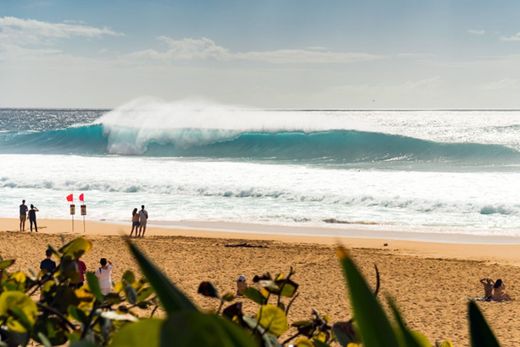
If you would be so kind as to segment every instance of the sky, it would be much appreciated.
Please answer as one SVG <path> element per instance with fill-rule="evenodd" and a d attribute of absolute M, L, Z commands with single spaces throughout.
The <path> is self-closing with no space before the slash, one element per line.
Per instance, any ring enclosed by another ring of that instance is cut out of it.
<path fill-rule="evenodd" d="M 182 100 L 207 100 L 218 103 L 262 108 L 349 109 L 433 109 L 520 108 L 520 1 L 417 0 L 367 1 L 333 0 L 205 0 L 177 1 L 155 0 L 77 0 L 0 0 L 0 107 L 21 107 L 112 108 L 145 95 L 169 101 Z"/>

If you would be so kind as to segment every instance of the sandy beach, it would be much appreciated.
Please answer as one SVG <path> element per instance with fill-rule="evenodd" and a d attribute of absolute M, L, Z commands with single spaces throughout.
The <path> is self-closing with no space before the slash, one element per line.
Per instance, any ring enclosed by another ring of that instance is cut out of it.
<path fill-rule="evenodd" d="M 520 245 L 510 244 L 501 245 L 440 243 L 378 239 L 314 237 L 172 229 L 151 227 L 146 238 L 135 241 L 177 284 L 204 309 L 215 309 L 215 303 L 200 297 L 196 292 L 199 281 L 210 280 L 223 292 L 234 291 L 236 277 L 242 273 L 250 279 L 255 274 L 285 272 L 292 266 L 297 272 L 294 278 L 300 285 L 301 292 L 292 309 L 291 321 L 309 317 L 311 306 L 335 321 L 349 319 L 351 314 L 343 278 L 335 256 L 334 243 L 339 242 L 352 249 L 356 260 L 372 282 L 373 278 L 373 264 L 377 264 L 381 272 L 382 294 L 394 297 L 411 327 L 424 332 L 432 341 L 443 338 L 451 339 L 457 346 L 469 345 L 466 317 L 467 298 L 481 296 L 483 291 L 478 281 L 480 277 L 502 278 L 513 298 L 520 298 Z M 47 244 L 58 246 L 83 232 L 70 233 L 70 220 L 40 220 L 40 233 L 17 233 L 17 219 L 0 219 L 0 255 L 4 258 L 17 258 L 15 269 L 25 270 L 37 268 Z M 128 226 L 88 221 L 86 236 L 94 242 L 94 249 L 84 258 L 89 270 L 95 270 L 99 257 L 107 257 L 114 262 L 115 279 L 126 269 L 138 269 L 120 236 Z M 505 303 L 483 302 L 480 306 L 503 344 L 509 346 L 520 345 L 520 323 L 514 319 L 520 306 L 519 300 Z M 255 247 L 225 247 L 246 242 Z"/>

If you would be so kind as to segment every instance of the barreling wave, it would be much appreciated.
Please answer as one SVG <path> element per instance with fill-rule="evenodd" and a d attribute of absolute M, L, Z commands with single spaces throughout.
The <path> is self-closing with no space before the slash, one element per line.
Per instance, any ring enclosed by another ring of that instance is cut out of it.
<path fill-rule="evenodd" d="M 491 163 L 513 163 L 520 162 L 520 153 L 514 149 L 500 145 L 469 143 L 444 143 L 385 133 L 350 130 L 291 131 L 244 131 L 224 129 L 145 129 L 108 126 L 101 124 L 92 124 L 61 129 L 36 132 L 8 132 L 0 133 L 0 152 L 9 153 L 103 155 L 126 155 L 172 157 L 190 157 L 298 161 L 321 161 L 335 163 L 351 163 L 389 161 L 433 161 Z"/>

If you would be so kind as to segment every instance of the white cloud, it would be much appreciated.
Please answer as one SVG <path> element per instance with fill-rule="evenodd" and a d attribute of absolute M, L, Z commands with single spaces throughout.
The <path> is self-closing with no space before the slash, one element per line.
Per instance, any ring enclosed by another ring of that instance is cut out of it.
<path fill-rule="evenodd" d="M 483 35 L 487 32 L 486 31 L 482 29 L 468 29 L 467 32 L 468 33 L 472 35 L 482 36 Z"/>
<path fill-rule="evenodd" d="M 114 31 L 106 27 L 99 28 L 83 24 L 66 22 L 60 23 L 55 23 L 40 21 L 32 19 L 25 19 L 14 17 L 0 17 L 0 41 L 5 42 L 5 41 L 14 42 L 18 44 L 36 44 L 42 39 L 61 39 L 75 37 L 96 38 L 104 36 L 121 36 L 122 34 Z"/>
<path fill-rule="evenodd" d="M 502 41 L 510 42 L 515 41 L 520 41 L 520 32 L 519 32 L 509 36 L 504 36 L 499 39 Z"/>
<path fill-rule="evenodd" d="M 229 61 L 241 61 L 260 62 L 276 64 L 288 64 L 295 63 L 299 64 L 308 63 L 314 64 L 325 63 L 348 63 L 362 61 L 368 61 L 382 58 L 382 56 L 367 53 L 349 52 L 337 52 L 314 48 L 300 49 L 286 49 L 267 51 L 234 52 L 224 47 L 217 45 L 213 40 L 206 38 L 186 38 L 178 40 L 168 37 L 162 36 L 157 38 L 166 45 L 166 49 L 162 51 L 151 49 L 131 53 L 128 57 L 146 60 L 162 60 L 166 61 L 185 60 L 206 60 Z"/>
<path fill-rule="evenodd" d="M 518 89 L 520 86 L 520 81 L 517 79 L 507 78 L 506 78 L 494 81 L 492 81 L 482 85 L 481 88 L 482 90 L 491 91 L 497 90 L 512 89 Z"/>

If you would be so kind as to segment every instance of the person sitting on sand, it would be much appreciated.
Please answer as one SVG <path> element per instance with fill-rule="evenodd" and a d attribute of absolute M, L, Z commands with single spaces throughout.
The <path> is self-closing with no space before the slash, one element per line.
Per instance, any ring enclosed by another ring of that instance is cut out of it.
<path fill-rule="evenodd" d="M 111 276 L 112 272 L 112 263 L 105 258 L 100 258 L 100 267 L 96 270 L 95 274 L 98 279 L 102 295 L 108 295 L 112 290 L 112 280 Z"/>
<path fill-rule="evenodd" d="M 138 232 L 140 225 L 139 221 L 140 217 L 139 216 L 138 209 L 136 208 L 134 208 L 132 212 L 132 227 L 130 235 L 131 238 L 135 230 L 135 234 L 136 238 L 138 236 Z"/>
<path fill-rule="evenodd" d="M 237 283 L 237 291 L 236 295 L 239 296 L 243 296 L 245 291 L 248 287 L 245 275 L 240 275 L 237 280 L 236 285 Z"/>
<path fill-rule="evenodd" d="M 492 279 L 488 278 L 482 278 L 480 281 L 480 282 L 484 287 L 484 296 L 483 300 L 488 301 L 489 301 L 492 299 L 493 293 L 494 282 Z"/>
<path fill-rule="evenodd" d="M 508 301 L 512 300 L 510 296 L 506 293 L 505 292 L 505 285 L 501 279 L 497 279 L 495 283 L 494 284 L 494 289 L 492 297 L 492 300 L 495 301 L 501 302 L 502 301 Z"/>

